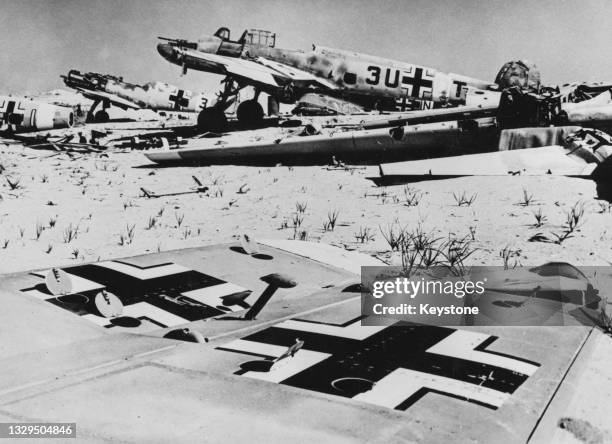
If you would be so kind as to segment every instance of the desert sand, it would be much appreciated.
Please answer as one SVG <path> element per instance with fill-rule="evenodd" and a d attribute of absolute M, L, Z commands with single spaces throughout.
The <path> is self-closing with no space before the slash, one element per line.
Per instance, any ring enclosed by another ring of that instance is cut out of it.
<path fill-rule="evenodd" d="M 467 237 L 476 251 L 467 259 L 470 265 L 504 265 L 499 252 L 505 248 L 512 250 L 512 260 L 524 265 L 536 265 L 553 260 L 567 261 L 577 265 L 608 265 L 612 260 L 612 216 L 609 203 L 597 199 L 595 183 L 586 180 L 560 177 L 474 177 L 415 183 L 410 185 L 378 188 L 364 178 L 378 174 L 376 167 L 345 170 L 329 170 L 322 166 L 299 167 L 259 167 L 229 166 L 161 168 L 154 165 L 139 151 L 108 153 L 108 157 L 92 154 L 80 155 L 71 160 L 67 155 L 0 142 L 0 273 L 37 269 L 231 241 L 245 232 L 255 238 L 299 238 L 336 245 L 374 255 L 391 264 L 400 264 L 400 255 L 391 250 L 383 235 L 391 227 L 413 230 L 419 226 L 436 238 Z M 568 212 L 577 202 L 584 206 L 584 215 L 572 237 L 559 244 L 528 241 L 535 233 L 560 233 Z M 141 187 L 158 194 L 188 191 L 195 186 L 192 175 L 197 177 L 209 188 L 208 192 L 153 198 L 144 198 Z M 323 228 L 333 212 L 339 215 L 334 230 Z M 459 206 L 453 194 L 473 198 L 472 204 Z M 535 228 L 537 211 L 544 216 L 542 226 Z M 525 206 L 524 190 L 532 200 Z M 412 206 L 406 205 L 406 192 L 410 198 Z M 13 190 L 9 182 L 19 184 Z"/>

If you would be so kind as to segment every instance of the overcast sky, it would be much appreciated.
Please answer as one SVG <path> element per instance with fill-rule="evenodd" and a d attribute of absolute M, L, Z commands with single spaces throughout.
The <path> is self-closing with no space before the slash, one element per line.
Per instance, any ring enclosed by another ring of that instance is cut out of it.
<path fill-rule="evenodd" d="M 71 68 L 115 74 L 135 83 L 160 80 L 198 91 L 216 89 L 220 78 L 206 73 L 192 71 L 180 78 L 180 68 L 163 60 L 156 51 L 157 35 L 195 39 L 202 35 L 214 33 L 218 27 L 228 26 L 236 38 L 247 28 L 267 29 L 277 33 L 277 47 L 308 50 L 312 43 L 357 51 L 434 67 L 442 70 L 493 80 L 503 62 L 524 57 L 540 66 L 544 83 L 562 83 L 567 81 L 612 79 L 612 1 L 514 0 L 387 0 L 383 1 L 343 0 L 310 1 L 268 0 L 171 0 L 0 0 L 0 28 L 3 32 L 0 56 L 0 91 L 33 93 L 63 87 L 60 76 Z"/>

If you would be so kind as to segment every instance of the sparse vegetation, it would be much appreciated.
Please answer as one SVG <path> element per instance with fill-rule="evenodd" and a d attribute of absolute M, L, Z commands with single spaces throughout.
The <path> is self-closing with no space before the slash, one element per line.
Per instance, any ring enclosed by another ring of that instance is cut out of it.
<path fill-rule="evenodd" d="M 521 250 L 514 250 L 507 246 L 503 248 L 505 249 L 500 250 L 499 255 L 502 258 L 504 270 L 508 270 L 510 267 L 515 268 L 519 263 L 517 258 L 520 258 Z M 511 266 L 510 263 L 514 258 L 514 262 Z"/>
<path fill-rule="evenodd" d="M 464 190 L 461 194 L 457 194 L 453 192 L 453 196 L 456 202 L 457 206 L 462 207 L 460 206 L 464 206 L 468 207 L 472 205 L 475 200 L 477 196 L 477 193 L 471 194 L 473 195 L 468 196 Z"/>
<path fill-rule="evenodd" d="M 13 179 L 7 176 L 5 179 L 6 179 L 7 183 L 9 186 L 10 190 L 16 190 L 20 188 L 20 184 L 21 178 Z"/>
<path fill-rule="evenodd" d="M 542 227 L 545 222 L 546 224 L 547 218 L 543 213 L 541 208 L 537 208 L 539 209 L 533 213 L 534 217 L 536 221 L 534 225 L 537 228 Z"/>
<path fill-rule="evenodd" d="M 40 238 L 45 228 L 46 227 L 39 222 L 37 222 L 35 228 L 35 239 L 38 241 Z"/>
<path fill-rule="evenodd" d="M 297 239 L 302 241 L 306 241 L 308 238 L 308 231 L 306 230 L 294 230 L 294 237 L 292 238 Z"/>
<path fill-rule="evenodd" d="M 63 235 L 63 239 L 64 243 L 68 243 L 77 238 L 78 234 L 78 226 L 79 225 L 75 226 L 71 223 L 64 229 Z"/>
<path fill-rule="evenodd" d="M 127 245 L 132 243 L 134 238 L 135 232 L 135 224 L 131 225 L 131 227 L 128 223 L 126 226 L 126 232 L 124 233 L 120 233 L 119 238 L 119 242 L 117 243 L 121 246 Z"/>
<path fill-rule="evenodd" d="M 157 224 L 157 217 L 153 216 L 149 216 L 147 225 L 146 229 L 150 230 L 154 228 Z"/>
<path fill-rule="evenodd" d="M 366 243 L 370 241 L 374 240 L 375 236 L 371 233 L 371 229 L 370 228 L 366 226 L 367 227 L 360 226 L 359 230 L 356 234 L 355 232 L 354 235 L 355 239 L 361 243 Z"/>
<path fill-rule="evenodd" d="M 383 237 L 391 249 L 391 251 L 399 251 L 405 239 L 406 235 L 406 227 L 397 226 L 397 229 L 395 224 L 388 225 L 386 232 L 379 225 L 379 228 Z"/>
<path fill-rule="evenodd" d="M 476 234 L 477 226 L 470 226 L 468 227 L 470 234 L 471 240 L 474 241 L 476 237 Z"/>
<path fill-rule="evenodd" d="M 307 204 L 306 202 L 300 203 L 301 202 L 296 202 L 295 207 L 296 205 L 296 210 L 298 214 L 304 214 L 307 208 Z"/>
<path fill-rule="evenodd" d="M 523 188 L 523 194 L 522 198 L 518 203 L 518 205 L 523 206 L 528 206 L 534 202 L 534 198 L 533 194 L 529 194 L 527 190 Z"/>
<path fill-rule="evenodd" d="M 467 236 L 463 238 L 457 238 L 450 236 L 446 239 L 436 237 L 431 234 L 427 233 L 419 226 L 411 232 L 404 231 L 404 238 L 400 245 L 401 262 L 405 275 L 410 276 L 416 268 L 423 268 L 427 269 L 436 266 L 441 266 L 446 267 L 454 276 L 464 276 L 467 272 L 466 260 L 478 250 L 472 247 L 471 240 Z"/>
<path fill-rule="evenodd" d="M 584 215 L 584 206 L 581 202 L 577 202 L 566 214 L 566 220 L 562 227 L 560 232 L 552 233 L 548 236 L 542 233 L 537 233 L 529 238 L 529 242 L 546 242 L 550 243 L 561 244 L 566 240 L 573 237 L 575 233 L 584 221 L 583 217 Z"/>
<path fill-rule="evenodd" d="M 334 231 L 337 221 L 339 215 L 339 211 L 337 210 L 333 210 L 330 212 L 328 212 L 327 219 L 328 220 L 324 222 L 324 231 Z"/>
<path fill-rule="evenodd" d="M 409 207 L 418 206 L 419 203 L 422 196 L 422 193 L 408 186 L 403 187 L 404 199 L 404 205 Z"/>
<path fill-rule="evenodd" d="M 295 213 L 292 219 L 293 227 L 296 228 L 300 227 L 303 221 L 303 215 L 299 213 Z"/>

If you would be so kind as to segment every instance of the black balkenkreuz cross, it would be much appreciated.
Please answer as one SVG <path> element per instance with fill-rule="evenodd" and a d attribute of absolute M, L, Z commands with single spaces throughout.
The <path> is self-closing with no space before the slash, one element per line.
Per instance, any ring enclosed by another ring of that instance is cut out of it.
<path fill-rule="evenodd" d="M 122 268 L 122 272 L 103 265 L 89 264 L 64 268 L 65 272 L 97 284 L 95 289 L 78 292 L 83 296 L 93 299 L 101 287 L 114 294 L 119 298 L 125 307 L 144 302 L 168 313 L 179 317 L 187 321 L 195 321 L 226 313 L 231 310 L 221 305 L 223 293 L 222 289 L 226 281 L 192 270 L 186 269 L 168 274 L 165 269 L 175 264 L 169 263 L 163 263 L 156 265 L 144 267 L 119 261 L 110 261 Z M 74 306 L 65 304 L 49 293 L 42 283 L 36 287 L 21 289 L 22 293 L 37 290 L 49 295 L 47 301 L 82 316 L 88 314 L 96 314 L 95 309 L 90 306 Z M 214 286 L 219 286 L 219 305 L 202 303 L 183 295 L 183 293 L 200 290 L 213 290 Z M 144 278 L 136 276 L 141 272 L 146 273 L 148 277 Z M 167 326 L 149 319 L 163 327 Z"/>
<path fill-rule="evenodd" d="M 187 107 L 189 104 L 189 99 L 185 97 L 184 96 L 184 90 L 179 90 L 176 95 L 170 95 L 169 100 L 174 103 L 173 109 L 178 110 L 179 110 L 183 107 Z"/>
<path fill-rule="evenodd" d="M 406 410 L 428 393 L 435 393 L 496 409 L 535 372 L 540 364 L 487 349 L 498 338 L 486 334 L 435 326 L 396 325 L 385 327 L 361 327 L 358 318 L 343 324 L 334 324 L 296 319 L 283 322 L 217 348 L 226 351 L 245 354 L 250 357 L 235 374 L 342 397 L 350 398 L 399 410 Z M 294 357 L 273 361 L 295 343 L 303 340 L 303 346 Z M 266 371 L 262 370 L 264 362 L 275 363 Z M 264 361 L 252 361 L 258 357 Z"/>
<path fill-rule="evenodd" d="M 426 87 L 431 88 L 433 84 L 432 80 L 423 79 L 422 75 L 424 70 L 421 68 L 416 68 L 415 71 L 414 77 L 402 76 L 402 85 L 412 85 L 412 96 L 418 98 L 420 97 L 420 92 L 422 87 Z"/>
<path fill-rule="evenodd" d="M 6 110 L 3 115 L 2 121 L 8 124 L 21 124 L 23 120 L 23 114 L 19 114 L 14 112 L 16 103 L 13 101 L 9 101 Z M 20 109 L 20 107 L 17 108 Z"/>

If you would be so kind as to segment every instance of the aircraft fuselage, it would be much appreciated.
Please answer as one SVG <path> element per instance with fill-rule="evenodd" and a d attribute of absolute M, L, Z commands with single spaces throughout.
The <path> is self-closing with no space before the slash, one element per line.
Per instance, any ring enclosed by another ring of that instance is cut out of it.
<path fill-rule="evenodd" d="M 457 105 L 466 103 L 466 95 L 470 89 L 486 90 L 492 89 L 493 83 L 456 74 L 448 74 L 429 67 L 348 51 L 318 46 L 309 51 L 283 49 L 264 44 L 252 43 L 248 41 L 236 42 L 215 35 L 202 38 L 197 43 L 186 42 L 189 48 L 206 53 L 257 61 L 258 57 L 308 72 L 336 88 L 332 89 L 320 88 L 326 94 L 340 97 L 371 108 L 379 105 L 389 109 L 389 105 L 400 107 L 411 101 Z M 201 59 L 189 56 L 188 52 L 183 52 L 179 46 L 171 44 L 159 44 L 158 50 L 162 56 L 172 63 L 181 65 L 185 69 L 194 69 L 219 74 L 224 74 L 222 69 Z M 282 87 L 277 91 L 263 85 L 260 89 L 287 103 L 293 103 L 298 95 L 313 90 L 313 85 L 279 78 L 278 82 Z M 296 94 L 289 97 L 285 94 L 288 85 Z M 254 39 L 249 35 L 249 41 Z"/>
<path fill-rule="evenodd" d="M 208 106 L 210 99 L 202 93 L 197 94 L 163 82 L 153 82 L 142 85 L 132 84 L 113 76 L 94 73 L 82 73 L 72 69 L 67 76 L 62 76 L 66 85 L 79 91 L 87 97 L 93 100 L 99 99 L 105 93 L 122 99 L 134 105 L 133 107 L 163 111 L 198 112 Z M 129 106 L 124 106 L 118 101 L 109 100 L 116 106 L 125 109 Z"/>
<path fill-rule="evenodd" d="M 14 133 L 39 131 L 53 129 L 67 128 L 72 126 L 74 122 L 73 112 L 71 108 L 63 107 L 36 101 L 28 98 L 0 95 L 0 132 Z"/>

